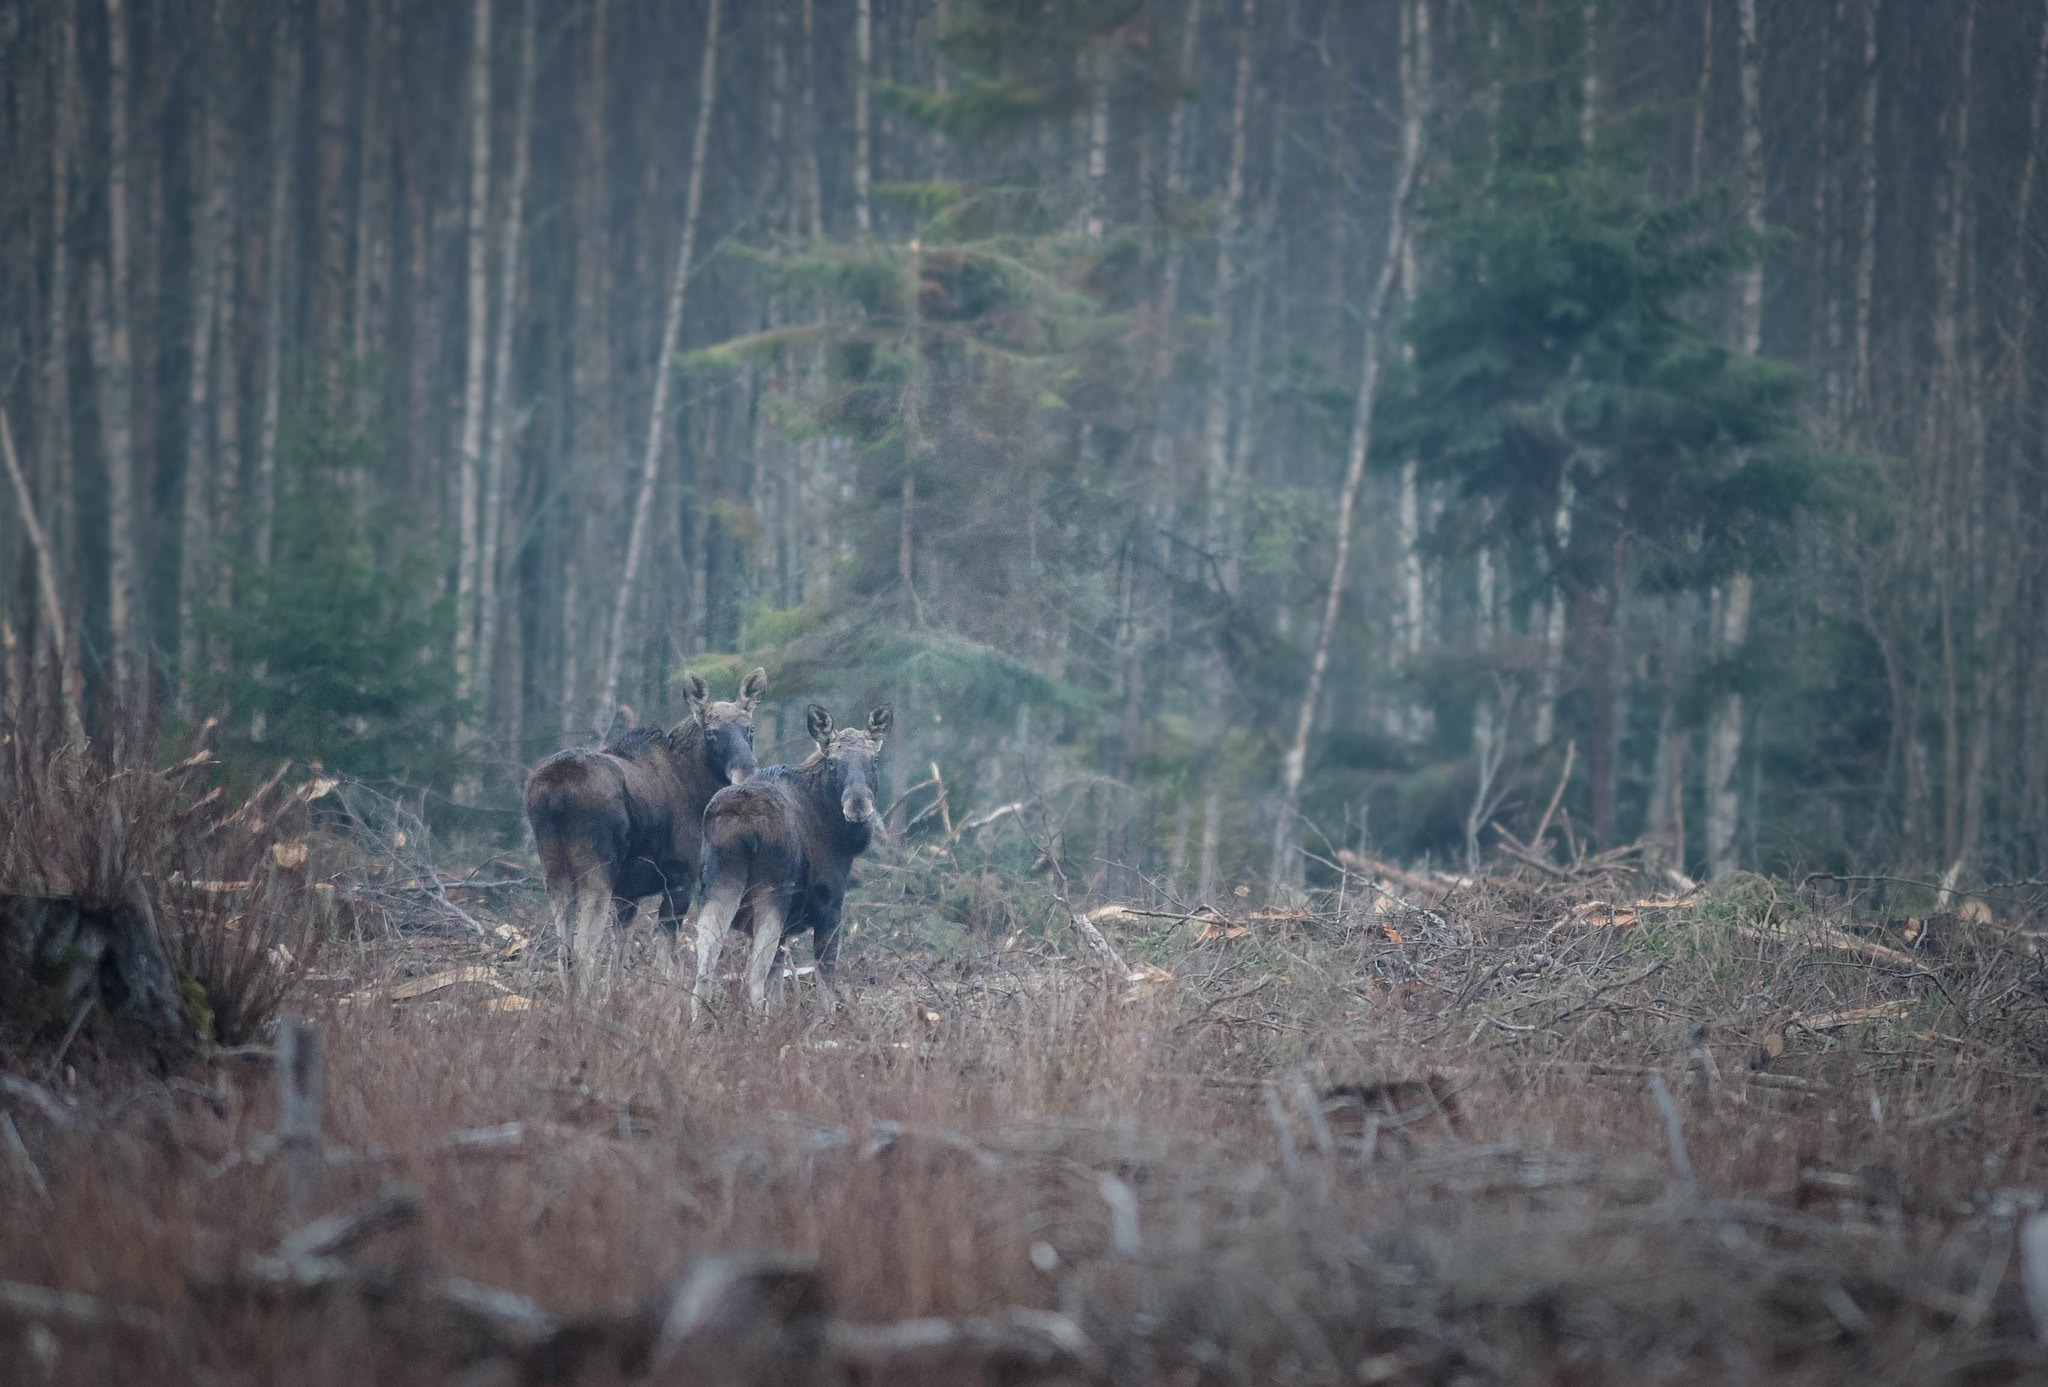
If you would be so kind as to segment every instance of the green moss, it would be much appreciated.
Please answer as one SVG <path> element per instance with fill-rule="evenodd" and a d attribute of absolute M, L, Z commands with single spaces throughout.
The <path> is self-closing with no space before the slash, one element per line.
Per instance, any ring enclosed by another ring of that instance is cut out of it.
<path fill-rule="evenodd" d="M 214 1016 L 207 991 L 197 978 L 181 974 L 179 978 L 180 1005 L 182 1013 L 196 1036 L 204 1042 L 211 1043 L 215 1037 Z"/>

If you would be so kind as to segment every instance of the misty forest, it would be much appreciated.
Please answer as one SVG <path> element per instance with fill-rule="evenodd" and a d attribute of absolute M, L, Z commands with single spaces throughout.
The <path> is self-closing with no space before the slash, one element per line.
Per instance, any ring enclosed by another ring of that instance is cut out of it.
<path fill-rule="evenodd" d="M 14 1382 L 1153 1387 L 2032 1383 L 2048 1378 L 2048 339 L 2031 320 L 2048 253 L 2048 0 L 0 0 L 0 1376 Z"/>
<path fill-rule="evenodd" d="M 50 672 L 85 726 L 102 691 L 146 687 L 176 721 L 223 715 L 224 753 L 259 777 L 280 757 L 383 786 L 456 831 L 519 843 L 518 784 L 541 756 L 630 722 L 674 721 L 685 668 L 727 689 L 757 663 L 771 675 L 762 749 L 801 750 L 804 703 L 898 706 L 882 798 L 899 833 L 943 789 L 949 820 L 1058 795 L 1065 871 L 1112 894 L 1209 900 L 1222 884 L 1313 885 L 1339 846 L 1465 865 L 1520 850 L 1562 782 L 1548 831 L 1563 856 L 1633 844 L 1679 871 L 1887 871 L 1982 884 L 2038 875 L 2048 857 L 2048 570 L 2031 278 L 2041 272 L 2048 11 L 2013 0 L 1491 4 L 1478 0 L 1045 0 L 473 0 L 39 0 L 0 11 L 0 387 L 12 438 L 0 542 L 8 697 Z"/>

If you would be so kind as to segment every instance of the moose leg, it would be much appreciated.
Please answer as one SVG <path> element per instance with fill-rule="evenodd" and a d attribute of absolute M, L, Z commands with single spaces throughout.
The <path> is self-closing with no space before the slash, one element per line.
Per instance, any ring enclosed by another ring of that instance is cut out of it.
<path fill-rule="evenodd" d="M 747 986 L 750 1003 L 757 1013 L 765 1013 L 767 1001 L 766 993 L 768 978 L 781 943 L 784 912 L 783 903 L 777 895 L 765 894 L 754 907 L 752 950 L 747 970 Z"/>
<path fill-rule="evenodd" d="M 836 1009 L 836 992 L 834 977 L 840 940 L 840 904 L 835 900 L 821 907 L 813 930 L 813 946 L 820 1006 L 829 1015 Z"/>
<path fill-rule="evenodd" d="M 574 989 L 579 1001 L 587 998 L 599 972 L 603 969 L 611 941 L 609 927 L 615 914 L 611 892 L 601 873 L 590 873 L 581 881 L 577 895 L 577 907 L 572 926 L 574 937 L 569 947 L 574 975 Z"/>
<path fill-rule="evenodd" d="M 691 1008 L 692 1023 L 698 1022 L 711 990 L 715 970 L 725 935 L 739 909 L 744 888 L 742 882 L 722 881 L 713 886 L 700 903 L 696 915 L 697 967 L 692 987 Z"/>

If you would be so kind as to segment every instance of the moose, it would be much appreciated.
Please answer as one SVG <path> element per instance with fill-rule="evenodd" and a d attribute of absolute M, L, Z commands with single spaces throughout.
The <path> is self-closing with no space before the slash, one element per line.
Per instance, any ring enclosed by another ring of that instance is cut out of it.
<path fill-rule="evenodd" d="M 765 766 L 753 778 L 717 792 L 705 810 L 699 900 L 696 921 L 697 963 L 691 1006 L 693 1023 L 700 1017 L 710 993 L 714 971 L 728 928 L 752 935 L 745 982 L 754 1010 L 765 1010 L 767 979 L 781 940 L 811 929 L 821 1002 L 829 1013 L 834 1003 L 832 976 L 838 948 L 841 911 L 854 859 L 870 845 L 875 807 L 875 763 L 894 718 L 886 704 L 869 711 L 866 727 L 834 727 L 826 709 L 812 704 L 805 724 L 817 750 L 801 764 Z"/>
<path fill-rule="evenodd" d="M 614 737 L 601 749 L 580 746 L 559 752 L 542 762 L 527 779 L 523 801 L 540 855 L 551 915 L 568 959 L 579 966 L 578 991 L 586 989 L 607 921 L 632 919 L 641 898 L 661 894 L 665 920 L 680 921 L 698 876 L 704 809 L 724 786 L 741 784 L 755 769 L 753 712 L 766 688 L 766 671 L 757 667 L 742 681 L 735 701 L 712 700 L 707 682 L 692 672 L 683 676 L 690 715 L 670 729 L 637 726 Z"/>

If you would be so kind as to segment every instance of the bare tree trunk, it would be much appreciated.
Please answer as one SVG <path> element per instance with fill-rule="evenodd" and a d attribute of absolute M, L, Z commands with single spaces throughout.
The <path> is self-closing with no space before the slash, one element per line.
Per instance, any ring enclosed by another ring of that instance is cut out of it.
<path fill-rule="evenodd" d="M 853 172 L 856 230 L 863 239 L 871 233 L 870 186 L 871 182 L 870 99 L 869 85 L 872 72 L 872 0 L 855 0 L 856 70 L 853 93 L 855 154 Z"/>
<path fill-rule="evenodd" d="M 607 725 L 613 713 L 627 636 L 627 622 L 645 546 L 653 497 L 659 472 L 673 362 L 680 338 L 685 300 L 702 197 L 709 134 L 715 107 L 719 26 L 722 0 L 709 0 L 700 74 L 700 89 L 683 223 L 667 304 L 660 350 L 656 360 L 646 442 L 623 566 L 613 606 L 598 708 L 599 727 Z"/>
<path fill-rule="evenodd" d="M 571 377 L 573 408 L 572 450 L 564 465 L 564 484 L 573 485 L 583 476 L 601 476 L 612 468 L 616 449 L 613 415 L 608 156 L 608 0 L 594 0 L 587 12 L 587 36 L 576 96 L 579 152 L 575 174 L 575 253 Z M 585 626 L 582 576 L 591 522 L 587 507 L 578 507 L 561 517 L 563 568 L 560 666 L 561 739 L 566 742 L 582 734 L 591 718 L 583 672 L 591 656 L 602 654 L 596 639 L 582 639 Z"/>
<path fill-rule="evenodd" d="M 1227 590 L 1233 587 L 1233 555 L 1226 553 L 1226 534 L 1233 498 L 1230 494 L 1230 461 L 1228 452 L 1230 363 L 1232 358 L 1238 245 L 1244 195 L 1248 112 L 1250 98 L 1257 0 L 1243 0 L 1232 112 L 1230 151 L 1223 197 L 1217 220 L 1217 254 L 1211 313 L 1212 326 L 1211 369 L 1204 408 L 1203 445 L 1206 473 L 1204 545 Z"/>
<path fill-rule="evenodd" d="M 231 236 L 224 167 L 230 156 L 215 83 L 226 77 L 226 37 L 221 0 L 216 0 L 205 32 L 201 108 L 193 133 L 192 297 L 185 463 L 182 485 L 182 535 L 180 544 L 178 697 L 181 706 L 189 709 L 204 659 L 195 606 L 207 584 L 212 536 L 213 495 L 208 398 L 212 370 L 211 349 L 216 333 L 215 304 L 220 292 L 221 247 Z"/>
<path fill-rule="evenodd" d="M 1867 410 L 1873 402 L 1871 343 L 1872 310 L 1875 279 L 1878 175 L 1876 149 L 1879 84 L 1879 58 L 1877 12 L 1879 0 L 1862 0 L 1863 26 L 1861 113 L 1858 163 L 1861 205 L 1854 287 L 1854 309 L 1853 408 Z"/>
<path fill-rule="evenodd" d="M 43 395 L 39 421 L 40 465 L 50 478 L 46 542 L 54 552 L 46 599 L 56 599 L 63 589 L 60 580 L 75 557 L 72 379 L 71 374 L 71 277 L 69 252 L 71 179 L 77 154 L 80 80 L 77 44 L 77 0 L 58 0 L 52 27 L 54 88 L 50 192 L 51 247 L 48 292 L 48 336 L 42 368 Z M 83 701 L 83 679 L 76 641 L 70 639 L 61 600 L 46 600 L 48 618 L 41 636 L 54 658 L 69 720 Z"/>
<path fill-rule="evenodd" d="M 216 227 L 216 343 L 213 356 L 217 377 L 211 392 L 214 412 L 211 515 L 210 529 L 215 539 L 237 540 L 242 534 L 241 358 L 238 331 L 241 279 L 240 230 L 237 219 L 237 169 L 232 146 L 223 144 L 221 161 L 216 170 L 223 217 Z M 233 600 L 233 565 L 222 563 L 215 565 L 206 595 L 223 608 Z M 216 0 L 221 4 L 219 33 L 227 34 L 225 0 Z M 220 665 L 225 652 L 216 649 L 213 662 Z"/>
<path fill-rule="evenodd" d="M 1583 0 L 1580 7 L 1583 36 L 1583 50 L 1581 78 L 1581 100 L 1579 114 L 1579 143 L 1589 155 L 1593 149 L 1599 116 L 1601 88 L 1598 55 L 1598 32 L 1599 10 L 1598 0 Z"/>
<path fill-rule="evenodd" d="M 1423 128 L 1428 93 L 1417 78 L 1417 52 L 1429 41 L 1429 0 L 1409 0 L 1402 10 L 1404 59 L 1403 124 L 1400 161 L 1391 199 L 1386 243 L 1381 269 L 1368 303 L 1363 336 L 1361 385 L 1357 396 L 1336 526 L 1336 549 L 1307 682 L 1290 744 L 1282 762 L 1281 803 L 1273 830 L 1273 878 L 1276 890 L 1295 879 L 1299 868 L 1293 848 L 1293 824 L 1298 808 L 1307 750 L 1338 621 L 1347 577 L 1354 517 L 1371 445 L 1372 410 L 1381 368 L 1383 327 L 1400 270 L 1407 230 L 1407 209 L 1422 158 Z"/>
<path fill-rule="evenodd" d="M 278 5 L 274 11 L 273 52 L 270 100 L 270 203 L 264 263 L 263 386 L 257 458 L 252 488 L 252 549 L 258 567 L 271 565 L 282 392 L 286 254 L 289 246 L 294 148 L 292 114 L 300 64 L 289 5 Z"/>
<path fill-rule="evenodd" d="M 1742 749 L 1742 695 L 1732 687 L 1719 694 L 1710 722 L 1706 758 L 1706 827 L 1709 873 L 1717 879 L 1738 869 L 1740 805 L 1737 778 Z M 1756 0 L 1738 0 L 1738 71 L 1741 111 L 1741 168 L 1745 218 L 1752 232 L 1761 233 L 1764 226 L 1765 177 L 1760 96 L 1760 51 L 1757 35 Z M 1718 636 L 1722 660 L 1729 665 L 1738 658 L 1746 642 L 1753 580 L 1745 570 L 1729 576 L 1722 595 Z M 1740 284 L 1740 329 L 1744 349 L 1753 354 L 1760 351 L 1763 313 L 1763 268 L 1760 261 L 1749 266 Z"/>
<path fill-rule="evenodd" d="M 821 178 L 817 144 L 818 103 L 816 95 L 815 0 L 801 0 L 802 54 L 801 173 L 806 232 L 810 243 L 815 244 L 823 239 Z"/>
<path fill-rule="evenodd" d="M 105 197 L 108 235 L 104 290 L 92 294 L 93 341 L 107 476 L 110 675 L 116 685 L 125 689 L 133 681 L 137 642 L 137 543 L 133 433 L 133 364 L 129 310 L 131 229 L 128 202 L 130 160 L 128 20 L 122 0 L 106 0 L 108 23 L 108 155 Z M 103 282 L 96 274 L 93 287 Z"/>
<path fill-rule="evenodd" d="M 1711 90 L 1714 51 L 1713 30 L 1715 0 L 1705 0 L 1703 8 L 1702 63 L 1694 105 L 1692 135 L 1690 149 L 1690 188 L 1695 194 L 1700 189 L 1702 175 L 1707 112 Z"/>
<path fill-rule="evenodd" d="M 347 122 L 350 67 L 346 25 L 348 6 L 345 0 L 318 0 L 315 9 L 315 49 L 318 74 L 316 117 L 316 228 L 313 317 L 319 350 L 325 409 L 339 409 L 342 356 L 348 344 L 348 200 L 346 196 Z"/>
<path fill-rule="evenodd" d="M 69 666 L 68 631 L 51 543 L 37 516 L 34 500 L 20 463 L 4 406 L 0 406 L 0 460 L 4 460 L 20 509 L 22 521 L 36 564 L 38 590 L 44 610 L 44 621 L 61 670 Z M 73 743 L 82 742 L 84 734 L 78 693 L 68 682 L 61 685 L 67 736 Z"/>
<path fill-rule="evenodd" d="M 389 106 L 384 88 L 390 78 L 390 29 L 384 0 L 365 0 L 363 78 L 358 130 L 359 160 L 355 200 L 355 258 L 350 347 L 359 368 L 385 339 L 384 310 L 389 298 L 390 250 L 387 218 L 390 170 L 387 127 Z M 367 419 L 374 409 L 374 386 L 368 373 L 364 372 L 355 407 L 358 419 Z"/>
<path fill-rule="evenodd" d="M 523 0 L 519 43 L 520 61 L 514 125 L 511 179 L 505 210 L 500 254 L 497 317 L 492 369 L 491 408 L 482 500 L 482 536 L 477 579 L 479 618 L 475 685 L 485 699 L 484 715 L 489 721 L 493 663 L 497 649 L 500 615 L 499 578 L 501 534 L 505 516 L 509 442 L 513 408 L 511 384 L 515 339 L 514 326 L 520 293 L 524 210 L 531 168 L 531 132 L 536 76 L 537 0 Z"/>
<path fill-rule="evenodd" d="M 1086 201 L 1084 233 L 1090 240 L 1100 240 L 1104 233 L 1107 197 L 1107 170 L 1110 116 L 1111 62 L 1109 52 L 1101 44 L 1094 44 L 1085 54 L 1089 92 Z"/>
<path fill-rule="evenodd" d="M 470 701 L 480 686 L 474 664 L 480 555 L 480 497 L 486 386 L 489 306 L 487 276 L 491 154 L 491 48 L 492 0 L 474 0 L 467 107 L 469 134 L 469 193 L 467 218 L 465 370 L 458 452 L 458 556 L 454 664 L 458 699 Z M 455 785 L 457 802 L 467 802 L 475 785 L 467 774 Z M 465 716 L 455 729 L 458 748 L 466 744 L 473 734 Z"/>

